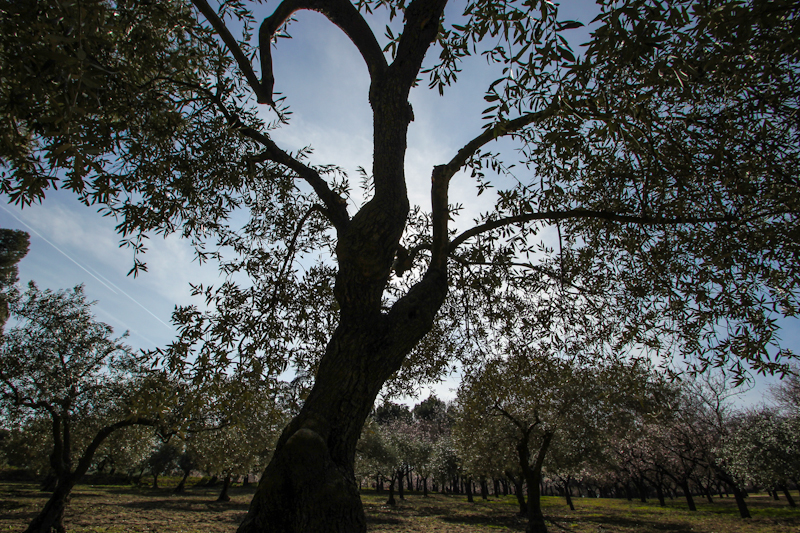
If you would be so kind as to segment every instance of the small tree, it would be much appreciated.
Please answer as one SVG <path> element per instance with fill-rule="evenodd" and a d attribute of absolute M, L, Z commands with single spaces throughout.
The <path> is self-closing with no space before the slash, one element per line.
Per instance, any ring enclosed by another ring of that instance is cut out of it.
<path fill-rule="evenodd" d="M 528 533 L 547 533 L 540 503 L 540 487 L 544 463 L 556 435 L 569 440 L 577 438 L 583 433 L 583 438 L 591 439 L 608 432 L 636 403 L 646 408 L 651 402 L 646 400 L 648 375 L 639 364 L 614 363 L 589 365 L 551 355 L 546 352 L 520 349 L 505 357 L 491 360 L 479 371 L 465 380 L 457 396 L 462 415 L 456 425 L 476 434 L 488 423 L 500 428 L 491 432 L 506 434 L 505 444 L 514 451 L 527 486 Z"/>
<path fill-rule="evenodd" d="M 87 302 L 81 285 L 66 291 L 40 291 L 32 281 L 26 293 L 12 295 L 9 308 L 16 325 L 7 332 L 0 347 L 0 409 L 23 420 L 42 415 L 49 419 L 52 450 L 49 462 L 57 479 L 53 495 L 27 528 L 28 533 L 64 532 L 64 513 L 71 490 L 92 464 L 96 451 L 114 431 L 133 425 L 156 425 L 157 419 L 154 415 L 163 395 L 158 393 L 163 384 L 122 341 L 124 337 L 112 338 L 112 327 L 95 320 L 91 313 L 92 302 Z"/>
<path fill-rule="evenodd" d="M 395 440 L 391 438 L 390 432 L 385 425 L 380 424 L 369 418 L 364 427 L 357 448 L 357 471 L 364 475 L 375 475 L 378 484 L 387 478 L 390 482 L 389 487 L 390 491 L 387 505 L 394 505 L 396 502 L 394 498 L 394 488 L 401 461 L 399 457 Z"/>
<path fill-rule="evenodd" d="M 178 468 L 177 462 L 181 452 L 180 448 L 173 442 L 172 441 L 161 442 L 159 446 L 154 449 L 149 456 L 146 461 L 147 466 L 153 478 L 153 489 L 159 488 L 158 483 L 158 477 Z"/>

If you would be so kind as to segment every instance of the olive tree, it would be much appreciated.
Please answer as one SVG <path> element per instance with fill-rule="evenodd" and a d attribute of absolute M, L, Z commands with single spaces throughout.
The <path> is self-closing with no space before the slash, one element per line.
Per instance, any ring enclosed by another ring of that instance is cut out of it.
<path fill-rule="evenodd" d="M 543 467 L 553 445 L 568 445 L 570 440 L 597 440 L 612 431 L 616 424 L 623 423 L 639 404 L 643 410 L 653 405 L 651 380 L 644 368 L 636 364 L 610 363 L 589 365 L 548 354 L 523 349 L 492 360 L 479 371 L 465 379 L 459 391 L 460 416 L 456 426 L 461 434 L 471 433 L 482 438 L 484 446 L 490 442 L 482 433 L 491 432 L 495 437 L 495 445 L 498 449 L 497 458 L 502 460 L 503 453 L 513 453 L 527 485 L 528 498 L 526 512 L 529 522 L 526 530 L 530 533 L 546 533 L 547 529 L 541 509 L 540 494 Z"/>
<path fill-rule="evenodd" d="M 2 0 L 0 23 L 0 161 L 5 169 L 1 189 L 16 203 L 40 201 L 55 184 L 116 218 L 124 242 L 142 252 L 146 233 L 179 233 L 194 242 L 200 258 L 217 257 L 228 278 L 217 287 L 196 287 L 212 308 L 207 313 L 189 306 L 174 313 L 182 335 L 165 353 L 176 371 L 193 362 L 198 375 L 224 367 L 233 359 L 257 373 L 297 365 L 314 373 L 314 385 L 298 415 L 286 426 L 240 531 L 364 531 L 366 526 L 353 471 L 356 443 L 375 399 L 387 380 L 406 365 L 410 375 L 431 376 L 447 369 L 448 350 L 417 350 L 463 269 L 507 269 L 539 279 L 551 272 L 540 264 L 572 249 L 573 285 L 591 288 L 593 275 L 614 276 L 631 309 L 639 310 L 652 345 L 662 334 L 681 340 L 680 352 L 696 361 L 772 370 L 780 367 L 776 317 L 793 316 L 798 294 L 798 158 L 797 7 L 795 2 L 758 0 L 600 1 L 590 41 L 581 54 L 571 50 L 565 33 L 581 24 L 561 19 L 552 1 L 477 0 L 458 5 L 444 0 L 281 0 L 267 16 L 240 0 L 211 5 L 207 0 L 87 0 L 80 3 Z M 354 208 L 348 204 L 349 185 L 339 168 L 305 150 L 291 152 L 277 145 L 271 129 L 291 126 L 286 99 L 276 97 L 272 59 L 282 48 L 274 42 L 299 10 L 315 10 L 341 30 L 359 53 L 369 77 L 373 156 L 365 165 L 366 202 Z M 430 204 L 410 206 L 405 165 L 409 126 L 414 117 L 408 96 L 427 87 L 447 98 L 459 97 L 450 88 L 482 59 L 495 74 L 486 77 L 484 125 L 468 136 L 452 127 L 457 148 L 430 169 Z M 457 184 L 497 192 L 474 224 L 459 220 L 449 192 Z M 389 18 L 385 33 L 372 28 Z M 494 151 L 497 140 L 513 149 Z M 463 290 L 493 290 L 469 284 Z M 145 267 L 138 255 L 133 271 Z"/>
<path fill-rule="evenodd" d="M 110 435 L 123 428 L 136 425 L 156 426 L 161 415 L 171 405 L 166 401 L 172 396 L 159 375 L 148 370 L 148 365 L 123 342 L 124 337 L 114 338 L 111 327 L 95 320 L 81 286 L 61 291 L 40 290 L 32 281 L 25 293 L 12 295 L 8 306 L 14 325 L 6 333 L 0 345 L 0 408 L 5 417 L 14 417 L 20 422 L 43 417 L 49 425 L 50 466 L 56 477 L 56 486 L 49 500 L 26 530 L 31 533 L 65 531 L 63 524 L 64 513 L 71 490 L 92 465 L 95 454 Z"/>

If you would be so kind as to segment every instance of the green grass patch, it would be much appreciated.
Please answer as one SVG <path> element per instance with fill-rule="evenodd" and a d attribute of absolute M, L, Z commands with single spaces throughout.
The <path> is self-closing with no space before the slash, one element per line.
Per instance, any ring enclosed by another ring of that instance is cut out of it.
<path fill-rule="evenodd" d="M 146 532 L 173 533 L 233 533 L 245 515 L 256 486 L 230 488 L 231 502 L 219 503 L 215 501 L 221 487 L 204 487 L 190 484 L 185 494 L 173 494 L 174 480 L 164 480 L 163 488 L 139 487 L 119 485 L 78 485 L 68 508 L 65 524 L 69 533 L 117 533 Z M 713 504 L 697 501 L 698 512 L 689 512 L 683 499 L 668 500 L 666 507 L 660 507 L 657 501 L 642 502 L 611 499 L 575 498 L 576 511 L 570 511 L 563 498 L 547 497 L 542 498 L 543 509 L 551 533 L 616 533 L 660 532 L 683 533 L 773 533 L 800 532 L 800 511 L 789 508 L 785 500 L 774 501 L 766 495 L 756 494 L 746 499 L 753 518 L 740 520 L 733 498 L 716 498 Z M 480 498 L 469 504 L 465 495 L 448 495 L 432 494 L 426 498 L 415 492 L 408 493 L 394 506 L 385 505 L 389 492 L 376 493 L 373 489 L 362 492 L 369 533 L 429 532 L 446 533 L 525 531 L 526 519 L 517 515 L 518 505 L 515 496 Z M 22 531 L 49 497 L 35 483 L 0 483 L 0 532 Z"/>

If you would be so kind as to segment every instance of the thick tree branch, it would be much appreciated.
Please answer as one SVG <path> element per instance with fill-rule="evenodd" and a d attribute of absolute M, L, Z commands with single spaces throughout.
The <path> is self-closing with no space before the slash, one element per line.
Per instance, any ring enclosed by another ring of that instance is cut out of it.
<path fill-rule="evenodd" d="M 490 142 L 504 136 L 512 134 L 533 123 L 547 118 L 553 115 L 554 111 L 551 106 L 541 111 L 526 114 L 509 121 L 499 123 L 487 129 L 479 135 L 470 141 L 460 149 L 450 162 L 445 165 L 444 175 L 449 179 L 464 166 L 469 159 L 474 155 L 484 146 Z"/>
<path fill-rule="evenodd" d="M 99 430 L 92 441 L 84 452 L 73 474 L 74 477 L 79 478 L 83 476 L 91 465 L 95 453 L 102 443 L 115 431 L 122 428 L 137 425 L 156 426 L 157 420 L 138 417 L 133 417 L 128 419 L 106 426 Z"/>
<path fill-rule="evenodd" d="M 239 68 L 245 76 L 249 84 L 255 93 L 258 103 L 274 105 L 272 99 L 272 86 L 266 87 L 261 83 L 252 68 L 252 66 L 236 40 L 230 32 L 224 23 L 219 17 L 214 9 L 210 7 L 206 0 L 192 0 L 193 3 L 209 22 L 228 48 L 234 57 Z"/>
<path fill-rule="evenodd" d="M 268 135 L 253 128 L 245 127 L 238 115 L 232 112 L 224 105 L 220 94 L 203 87 L 191 85 L 193 89 L 208 96 L 217 107 L 224 117 L 231 128 L 237 129 L 240 133 L 262 145 L 266 150 L 247 159 L 248 164 L 252 165 L 259 162 L 270 161 L 283 165 L 289 168 L 310 184 L 327 208 L 325 214 L 337 230 L 344 228 L 349 220 L 346 208 L 346 200 L 342 198 L 331 190 L 327 183 L 316 170 L 305 165 L 282 150 L 277 145 Z"/>
<path fill-rule="evenodd" d="M 261 86 L 268 95 L 271 103 L 274 84 L 274 76 L 272 70 L 271 43 L 274 35 L 289 19 L 296 12 L 302 10 L 312 10 L 322 14 L 341 29 L 359 50 L 367 66 L 371 79 L 384 72 L 387 66 L 382 50 L 371 29 L 353 4 L 346 0 L 283 0 L 272 15 L 264 20 L 259 29 L 259 45 L 262 73 L 262 79 Z"/>
<path fill-rule="evenodd" d="M 495 402 L 492 408 L 497 411 L 519 429 L 526 439 L 530 432 L 538 423 L 538 421 L 534 423 L 531 427 L 526 428 L 520 421 L 506 410 L 502 408 L 498 402 Z"/>
<path fill-rule="evenodd" d="M 405 11 L 405 23 L 404 30 L 398 44 L 395 59 L 389 69 L 391 73 L 390 83 L 397 85 L 404 95 L 415 82 L 425 56 L 430 46 L 435 40 L 439 32 L 440 21 L 448 0 L 412 0 Z"/>
<path fill-rule="evenodd" d="M 733 216 L 707 217 L 677 217 L 673 218 L 624 215 L 607 211 L 583 209 L 572 209 L 574 210 L 533 213 L 504 218 L 484 223 L 460 234 L 450 243 L 448 252 L 452 253 L 462 244 L 471 237 L 506 226 L 540 220 L 559 220 L 581 218 L 592 218 L 637 225 L 671 225 L 734 222 L 740 220 Z"/>
<path fill-rule="evenodd" d="M 267 135 L 252 128 L 242 128 L 240 132 L 263 145 L 265 150 L 260 156 L 287 167 L 293 171 L 310 185 L 326 206 L 326 214 L 335 228 L 340 231 L 346 227 L 349 221 L 349 216 L 346 209 L 346 201 L 330 189 L 327 182 L 322 178 L 316 170 L 302 163 L 279 148 L 275 142 Z"/>
<path fill-rule="evenodd" d="M 516 132 L 532 123 L 552 115 L 552 110 L 547 109 L 539 112 L 527 114 L 507 122 L 497 124 L 492 128 L 486 130 L 461 148 L 449 163 L 435 167 L 432 176 L 431 192 L 433 237 L 431 268 L 446 268 L 447 257 L 452 248 L 448 246 L 448 224 L 449 218 L 448 201 L 449 181 L 456 174 L 479 149 L 491 141 L 503 136 Z"/>

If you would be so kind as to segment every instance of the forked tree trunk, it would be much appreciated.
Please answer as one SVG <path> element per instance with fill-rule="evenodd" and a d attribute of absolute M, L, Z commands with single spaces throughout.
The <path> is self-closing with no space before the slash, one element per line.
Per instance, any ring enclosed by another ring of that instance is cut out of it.
<path fill-rule="evenodd" d="M 545 456 L 554 434 L 546 431 L 533 464 L 530 463 L 530 454 L 527 435 L 518 443 L 517 448 L 520 464 L 526 481 L 528 492 L 527 512 L 528 522 L 526 533 L 547 533 L 547 529 L 541 508 L 540 491 L 541 472 Z"/>
<path fill-rule="evenodd" d="M 51 463 L 54 467 L 57 477 L 57 482 L 52 495 L 42 510 L 30 523 L 24 533 L 62 533 L 66 531 L 63 524 L 66 506 L 71 492 L 75 485 L 87 472 L 97 450 L 110 434 L 119 429 L 134 425 L 155 425 L 152 420 L 134 418 L 108 425 L 100 429 L 87 447 L 74 470 L 70 472 L 68 453 L 63 452 L 71 447 L 70 435 L 67 424 L 62 425 L 60 418 L 54 419 L 54 433 L 60 434 L 60 438 L 51 456 Z"/>
<path fill-rule="evenodd" d="M 407 98 L 416 81 L 426 53 L 437 37 L 446 0 L 411 1 L 404 12 L 406 25 L 392 65 L 387 64 L 376 39 L 350 2 L 284 2 L 260 29 L 269 37 L 298 9 L 315 9 L 341 27 L 358 28 L 356 41 L 369 59 L 370 81 L 369 102 L 373 112 L 373 197 L 350 219 L 346 201 L 331 192 L 325 185 L 315 186 L 337 235 L 335 252 L 338 269 L 333 293 L 339 306 L 339 323 L 318 366 L 314 385 L 299 414 L 284 429 L 238 533 L 357 533 L 366 531 L 366 522 L 354 473 L 355 450 L 363 425 L 383 384 L 400 368 L 406 357 L 428 331 L 448 292 L 447 267 L 448 244 L 447 224 L 449 179 L 457 169 L 444 165 L 435 167 L 431 180 L 433 236 L 428 270 L 419 281 L 386 312 L 383 299 L 395 260 L 402 266 L 409 255 L 398 247 L 407 222 L 409 203 L 404 169 L 408 127 L 414 116 Z M 260 50 L 263 57 L 271 52 L 268 38 Z M 310 168 L 292 169 L 308 176 Z M 325 181 L 315 174 L 310 184 Z"/>

